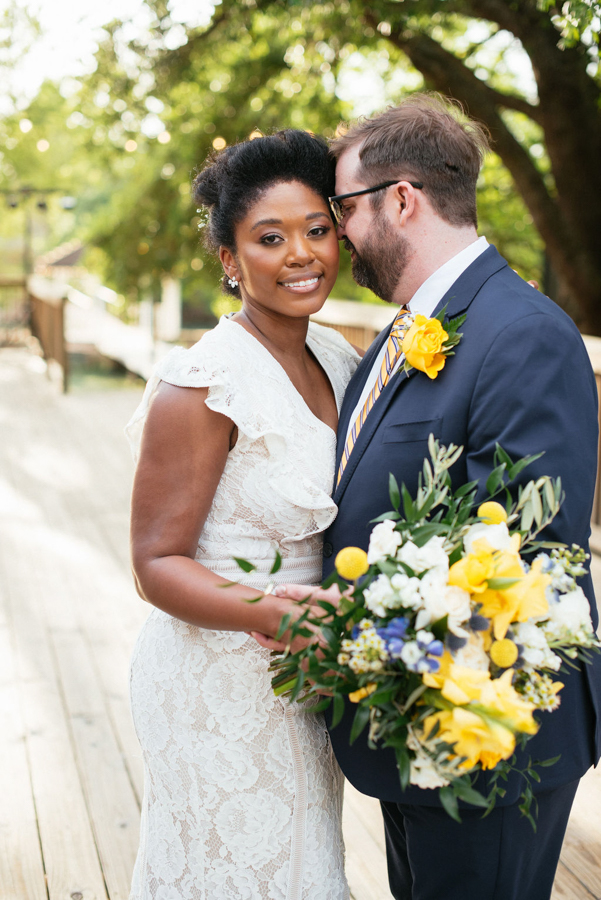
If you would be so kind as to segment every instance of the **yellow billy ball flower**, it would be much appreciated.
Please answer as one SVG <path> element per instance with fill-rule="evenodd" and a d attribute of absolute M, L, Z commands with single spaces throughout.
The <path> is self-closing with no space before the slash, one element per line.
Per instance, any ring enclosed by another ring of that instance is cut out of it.
<path fill-rule="evenodd" d="M 507 522 L 507 513 L 504 507 L 500 504 L 494 501 L 488 501 L 480 505 L 477 512 L 478 517 L 483 520 L 486 524 L 492 525 Z"/>
<path fill-rule="evenodd" d="M 357 579 L 368 571 L 369 565 L 366 552 L 360 548 L 351 546 L 343 549 L 337 554 L 335 561 L 335 566 L 338 573 L 341 577 L 348 581 L 353 581 Z"/>
<path fill-rule="evenodd" d="M 348 699 L 353 703 L 358 703 L 362 699 L 368 696 L 374 692 L 377 687 L 377 683 L 368 683 L 365 687 L 361 688 L 356 691 L 352 692 L 348 695 Z"/>
<path fill-rule="evenodd" d="M 505 638 L 500 640 L 494 641 L 490 649 L 490 656 L 493 662 L 498 666 L 502 668 L 510 668 L 516 661 L 518 657 L 518 650 L 516 644 L 508 638 Z"/>

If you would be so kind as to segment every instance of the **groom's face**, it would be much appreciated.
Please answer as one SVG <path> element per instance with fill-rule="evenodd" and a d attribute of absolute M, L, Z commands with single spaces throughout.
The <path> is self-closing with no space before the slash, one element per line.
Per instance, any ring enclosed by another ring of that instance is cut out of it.
<path fill-rule="evenodd" d="M 367 288 L 383 300 L 390 302 L 411 254 L 410 242 L 395 229 L 389 215 L 385 201 L 374 210 L 370 195 L 361 195 L 344 201 L 344 218 L 336 233 L 351 254 L 353 279 L 361 286 Z M 336 169 L 336 195 L 365 189 L 378 182 L 377 176 L 368 185 L 358 180 L 355 174 L 359 166 L 359 148 L 351 148 L 340 156 Z"/>

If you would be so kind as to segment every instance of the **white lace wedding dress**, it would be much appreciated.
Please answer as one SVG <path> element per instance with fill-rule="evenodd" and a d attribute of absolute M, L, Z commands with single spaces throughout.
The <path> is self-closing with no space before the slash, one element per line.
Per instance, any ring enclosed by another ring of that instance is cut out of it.
<path fill-rule="evenodd" d="M 273 696 L 268 669 L 269 654 L 244 633 L 209 630 L 192 626 L 154 608 L 135 646 L 131 675 L 131 698 L 135 726 L 143 751 L 146 777 L 140 841 L 130 900 L 345 900 L 349 895 L 344 872 L 344 851 L 341 834 L 342 777 L 335 761 L 322 717 Z M 190 350 L 176 348 L 159 365 L 127 430 L 135 451 L 139 444 L 145 416 L 160 379 L 178 386 L 209 387 L 207 406 L 230 417 L 238 427 L 237 443 L 230 454 L 199 541 L 196 559 L 217 574 L 262 589 L 270 581 L 315 584 L 321 580 L 321 534 L 337 512 L 330 496 L 334 477 L 335 433 L 312 414 L 282 368 L 263 345 L 238 324 L 225 317 Z M 330 378 L 339 407 L 359 357 L 339 334 L 311 322 L 306 343 Z M 246 576 L 231 559 L 242 556 L 255 564 L 257 570 Z M 284 561 L 276 576 L 268 576 L 277 548 Z"/>

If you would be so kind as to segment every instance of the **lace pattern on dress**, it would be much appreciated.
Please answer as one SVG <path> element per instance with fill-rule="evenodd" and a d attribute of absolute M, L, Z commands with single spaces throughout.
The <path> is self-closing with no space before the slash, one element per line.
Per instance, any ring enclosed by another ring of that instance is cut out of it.
<path fill-rule="evenodd" d="M 131 675 L 132 710 L 145 761 L 145 792 L 140 849 L 133 878 L 131 900 L 348 900 L 340 822 L 342 781 L 322 718 L 298 704 L 290 706 L 273 695 L 268 667 L 269 655 L 244 633 L 198 629 L 154 608 L 140 634 L 133 656 Z M 213 571 L 260 589 L 266 584 L 276 548 L 284 560 L 273 581 L 319 582 L 321 571 L 321 532 L 337 514 L 330 497 L 334 474 L 335 434 L 314 416 L 268 351 L 239 325 L 224 319 L 191 350 L 176 349 L 160 364 L 127 431 L 137 453 L 146 413 L 161 380 L 187 387 L 208 387 L 207 406 L 230 417 L 238 427 L 238 440 L 228 459 L 210 512 L 200 536 L 196 558 Z M 336 332 L 311 324 L 307 342 L 331 379 L 338 405 L 359 358 Z M 243 575 L 231 559 L 243 555 L 257 565 L 257 571 Z"/>

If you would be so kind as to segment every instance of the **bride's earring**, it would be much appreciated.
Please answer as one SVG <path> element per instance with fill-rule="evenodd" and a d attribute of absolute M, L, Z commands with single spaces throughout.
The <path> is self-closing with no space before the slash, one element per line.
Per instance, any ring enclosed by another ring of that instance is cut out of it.
<path fill-rule="evenodd" d="M 234 288 L 238 287 L 239 283 L 237 279 L 235 278 L 228 277 L 228 283 L 230 287 Z"/>

